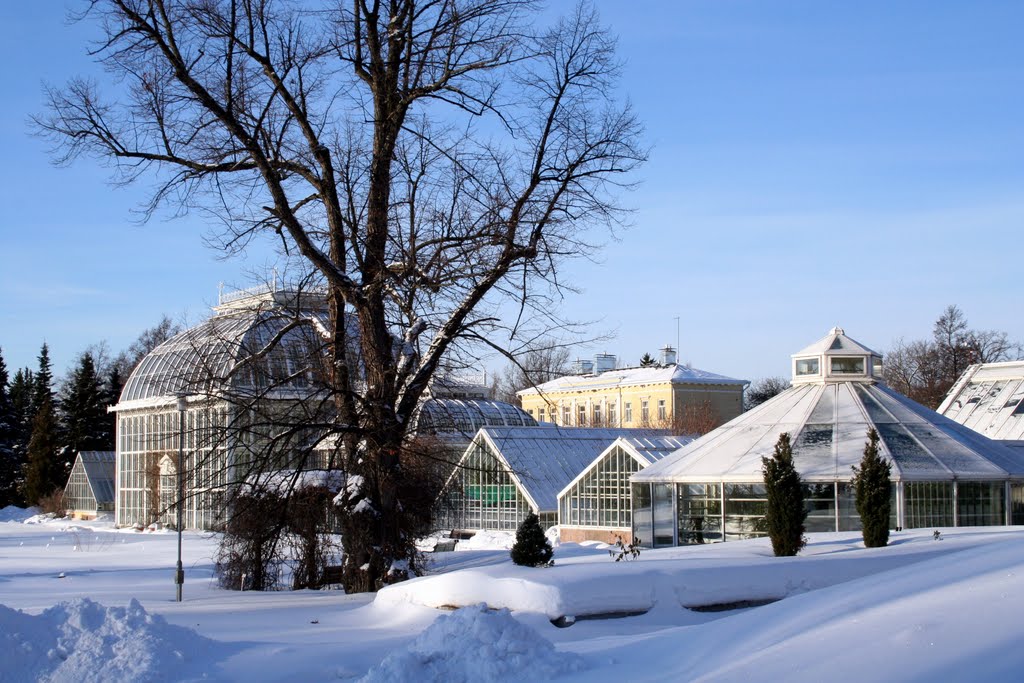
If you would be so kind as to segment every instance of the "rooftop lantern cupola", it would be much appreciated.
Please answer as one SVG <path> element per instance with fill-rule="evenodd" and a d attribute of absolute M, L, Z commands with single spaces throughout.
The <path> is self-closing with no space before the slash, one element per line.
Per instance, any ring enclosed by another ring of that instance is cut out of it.
<path fill-rule="evenodd" d="M 871 383 L 882 381 L 882 355 L 870 349 L 847 336 L 842 328 L 834 326 L 826 336 L 793 355 L 793 384 L 844 382 L 864 382 Z"/>

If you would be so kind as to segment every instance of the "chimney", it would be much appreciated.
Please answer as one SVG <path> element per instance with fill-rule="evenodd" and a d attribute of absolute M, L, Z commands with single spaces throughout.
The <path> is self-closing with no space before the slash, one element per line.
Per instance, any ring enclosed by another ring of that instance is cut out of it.
<path fill-rule="evenodd" d="M 676 350 L 670 345 L 667 345 L 660 349 L 660 366 L 667 366 L 676 364 L 677 360 Z"/>

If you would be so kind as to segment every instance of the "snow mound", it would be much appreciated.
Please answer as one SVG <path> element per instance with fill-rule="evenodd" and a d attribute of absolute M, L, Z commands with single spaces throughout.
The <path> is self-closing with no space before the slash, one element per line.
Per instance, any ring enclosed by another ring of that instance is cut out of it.
<path fill-rule="evenodd" d="M 525 680 L 547 680 L 583 669 L 583 660 L 578 655 L 556 651 L 553 644 L 531 628 L 513 618 L 508 610 L 490 611 L 482 604 L 463 608 L 439 617 L 404 650 L 389 655 L 361 679 L 362 683 L 419 683 L 423 681 L 445 681 L 449 683 L 478 683 Z"/>
<path fill-rule="evenodd" d="M 34 507 L 25 509 L 12 505 L 0 509 L 0 523 L 5 522 L 11 522 L 22 523 L 38 514 L 39 510 Z"/>
<path fill-rule="evenodd" d="M 170 625 L 161 616 L 149 614 L 135 598 L 125 608 L 107 607 L 86 598 L 60 603 L 35 617 L 0 604 L 0 659 L 4 664 L 0 679 L 14 681 L 47 681 L 52 683 L 133 682 L 175 681 L 204 675 L 215 643 L 186 628 Z"/>

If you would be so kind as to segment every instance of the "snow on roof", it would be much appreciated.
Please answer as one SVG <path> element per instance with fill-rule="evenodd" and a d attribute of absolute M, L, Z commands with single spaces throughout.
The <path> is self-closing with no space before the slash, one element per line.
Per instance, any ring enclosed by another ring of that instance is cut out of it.
<path fill-rule="evenodd" d="M 641 468 L 646 467 L 677 451 L 694 440 L 695 436 L 673 436 L 639 437 L 632 436 L 618 438 L 596 456 L 592 462 L 558 492 L 558 497 L 562 496 L 575 485 L 603 459 L 616 448 L 620 448 L 641 464 Z"/>
<path fill-rule="evenodd" d="M 82 451 L 77 455 L 76 464 L 81 463 L 83 469 L 97 504 L 110 503 L 115 502 L 116 457 L 116 453 L 112 451 Z"/>
<path fill-rule="evenodd" d="M 881 437 L 880 450 L 893 463 L 893 480 L 995 480 L 1024 477 L 1024 456 L 946 418 L 880 384 L 842 382 L 831 384 L 799 384 L 709 433 L 633 476 L 634 481 L 761 481 L 761 457 L 770 456 L 781 432 L 791 434 L 795 465 L 806 481 L 842 481 L 852 478 L 852 466 L 860 463 L 869 428 L 875 428 Z"/>
<path fill-rule="evenodd" d="M 880 354 L 847 336 L 843 328 L 834 327 L 822 338 L 793 355 L 795 357 L 822 355 L 868 354 L 881 357 Z"/>
<path fill-rule="evenodd" d="M 576 390 L 587 390 L 626 386 L 669 383 L 680 384 L 745 385 L 746 381 L 678 364 L 656 367 L 627 368 L 607 371 L 594 375 L 570 375 L 561 377 L 539 385 L 519 391 L 518 395 Z"/>
<path fill-rule="evenodd" d="M 1024 360 L 973 365 L 959 378 L 938 409 L 939 413 L 991 439 L 1019 441 L 1024 440 Z"/>
<path fill-rule="evenodd" d="M 667 435 L 667 430 L 611 428 L 574 428 L 553 426 L 545 428 L 513 427 L 483 427 L 474 439 L 474 444 L 485 443 L 495 456 L 507 466 L 525 497 L 540 511 L 553 511 L 557 509 L 557 494 L 613 442 L 620 437 L 652 440 Z M 468 448 L 464 457 L 470 453 Z"/>

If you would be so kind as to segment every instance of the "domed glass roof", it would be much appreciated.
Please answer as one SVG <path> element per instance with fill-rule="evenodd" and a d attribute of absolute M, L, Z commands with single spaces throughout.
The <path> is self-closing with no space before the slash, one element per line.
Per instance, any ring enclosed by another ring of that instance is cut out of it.
<path fill-rule="evenodd" d="M 479 429 L 486 426 L 537 426 L 535 419 L 518 407 L 511 404 L 492 400 L 440 398 L 431 398 L 424 401 L 419 409 L 416 431 L 421 434 L 434 433 L 463 433 L 471 436 Z"/>
<path fill-rule="evenodd" d="M 157 347 L 144 358 L 131 374 L 122 391 L 119 404 L 172 397 L 179 394 L 218 395 L 229 391 L 240 394 L 271 390 L 280 393 L 308 393 L 311 368 L 315 367 L 323 342 L 315 328 L 325 325 L 327 317 L 324 312 L 302 311 L 297 318 L 295 311 L 267 308 L 225 310 L 203 323 L 179 334 Z"/>

